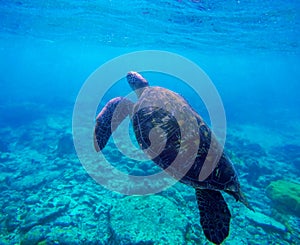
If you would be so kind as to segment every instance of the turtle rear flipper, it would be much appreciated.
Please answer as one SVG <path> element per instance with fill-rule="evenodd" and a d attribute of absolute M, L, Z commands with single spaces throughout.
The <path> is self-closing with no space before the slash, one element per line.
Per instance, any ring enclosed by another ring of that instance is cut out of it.
<path fill-rule="evenodd" d="M 102 150 L 106 145 L 112 133 L 121 123 L 128 115 L 131 115 L 133 109 L 134 103 L 127 99 L 120 97 L 116 97 L 118 98 L 111 99 L 105 106 L 98 115 L 96 119 L 96 123 L 94 133 L 94 146 L 97 152 Z"/>
<path fill-rule="evenodd" d="M 203 229 L 205 235 L 208 240 L 216 244 L 221 244 L 226 237 L 228 236 L 231 216 L 230 212 L 224 199 L 221 192 L 213 190 L 196 188 L 196 196 L 200 213 L 200 222 Z"/>

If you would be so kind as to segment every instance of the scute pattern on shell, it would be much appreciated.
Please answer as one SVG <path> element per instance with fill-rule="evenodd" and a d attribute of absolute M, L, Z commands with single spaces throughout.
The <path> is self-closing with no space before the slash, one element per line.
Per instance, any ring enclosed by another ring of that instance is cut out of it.
<path fill-rule="evenodd" d="M 181 176 L 180 181 L 194 187 L 199 187 L 207 189 L 224 190 L 231 192 L 235 192 L 239 189 L 239 185 L 235 171 L 230 161 L 223 152 L 216 168 L 208 178 L 204 181 L 199 181 L 198 177 L 205 161 L 210 146 L 216 152 L 219 146 L 215 140 L 213 146 L 210 139 L 214 136 L 209 128 L 202 119 L 190 106 L 185 99 L 178 94 L 164 88 L 158 87 L 146 87 L 135 105 L 132 118 L 134 130 L 137 139 L 142 149 L 147 150 L 148 154 L 156 164 L 165 169 L 169 167 L 177 156 L 181 148 L 186 154 L 181 163 L 180 168 L 175 166 L 171 170 L 170 174 L 175 177 Z M 192 165 L 188 165 L 186 162 L 194 158 Z M 193 145 L 196 152 L 189 154 Z M 177 171 L 186 171 L 183 177 Z M 182 136 L 183 130 L 186 134 L 184 138 Z M 155 135 L 152 139 L 151 143 L 151 134 Z M 190 159 L 186 159 L 187 155 Z"/>

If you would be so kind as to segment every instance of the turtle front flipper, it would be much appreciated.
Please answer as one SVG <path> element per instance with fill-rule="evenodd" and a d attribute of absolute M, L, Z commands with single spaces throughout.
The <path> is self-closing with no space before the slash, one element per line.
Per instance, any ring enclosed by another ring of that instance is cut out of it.
<path fill-rule="evenodd" d="M 105 106 L 98 115 L 96 119 L 96 123 L 94 133 L 94 146 L 97 152 L 102 150 L 106 145 L 110 137 L 113 132 L 121 123 L 128 115 L 131 115 L 133 109 L 134 103 L 127 99 L 120 97 L 116 97 L 118 98 L 111 99 Z"/>
<path fill-rule="evenodd" d="M 228 236 L 231 216 L 230 212 L 224 199 L 221 192 L 213 190 L 196 188 L 196 196 L 200 213 L 200 222 L 205 235 L 208 240 L 216 244 L 221 244 L 226 237 Z"/>

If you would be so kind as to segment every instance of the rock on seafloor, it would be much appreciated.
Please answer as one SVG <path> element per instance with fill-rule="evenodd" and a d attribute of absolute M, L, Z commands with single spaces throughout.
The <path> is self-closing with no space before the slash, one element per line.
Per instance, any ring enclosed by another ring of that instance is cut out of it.
<path fill-rule="evenodd" d="M 21 231 L 25 232 L 29 231 L 32 227 L 39 225 L 42 225 L 47 223 L 50 221 L 54 220 L 58 217 L 62 215 L 63 212 L 67 209 L 69 204 L 67 202 L 66 204 L 56 207 L 52 208 L 46 207 L 37 208 L 32 212 L 27 213 L 27 214 L 23 223 L 20 227 Z"/>
<path fill-rule="evenodd" d="M 264 229 L 265 231 L 270 232 L 274 232 L 281 233 L 283 234 L 287 232 L 287 228 L 284 225 L 270 217 L 262 213 L 255 211 L 257 212 L 249 211 L 251 210 L 246 210 L 245 217 L 251 222 L 255 224 L 255 226 L 258 226 Z"/>
<path fill-rule="evenodd" d="M 182 214 L 180 212 L 175 204 L 166 198 L 156 195 L 151 196 L 130 196 L 119 200 L 119 202 L 114 206 L 110 212 L 110 222 L 115 244 L 185 244 L 184 240 L 188 222 L 186 217 Z"/>

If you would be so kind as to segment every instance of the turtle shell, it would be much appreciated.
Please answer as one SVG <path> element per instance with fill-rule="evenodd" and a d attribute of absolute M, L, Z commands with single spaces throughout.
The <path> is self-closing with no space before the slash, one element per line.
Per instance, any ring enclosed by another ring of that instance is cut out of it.
<path fill-rule="evenodd" d="M 239 185 L 235 171 L 230 161 L 222 151 L 217 163 L 204 166 L 212 169 L 211 174 L 204 180 L 200 180 L 199 177 L 210 147 L 217 152 L 220 147 L 211 131 L 200 116 L 195 112 L 183 97 L 167 89 L 159 87 L 146 87 L 134 107 L 132 118 L 132 123 L 137 140 L 140 146 L 149 156 L 155 163 L 165 170 L 172 176 L 184 183 L 196 187 L 200 187 L 205 189 L 224 190 L 232 194 L 239 191 Z"/>

